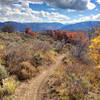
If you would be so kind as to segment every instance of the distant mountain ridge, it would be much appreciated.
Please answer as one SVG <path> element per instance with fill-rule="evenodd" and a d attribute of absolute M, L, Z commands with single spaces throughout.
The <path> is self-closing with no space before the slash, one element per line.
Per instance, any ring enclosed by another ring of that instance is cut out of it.
<path fill-rule="evenodd" d="M 67 30 L 72 31 L 79 30 L 86 31 L 90 31 L 92 28 L 100 25 L 100 21 L 91 21 L 83 22 L 72 24 L 67 24 L 67 25 L 55 22 L 51 23 L 23 23 L 8 21 L 10 22 L 3 22 L 5 23 L 0 22 L 0 27 L 1 27 L 5 24 L 10 24 L 15 26 L 17 32 L 18 31 L 25 31 L 25 27 L 29 26 L 30 28 L 31 26 L 31 30 L 34 31 L 38 32 L 38 31 L 53 30 L 58 30 L 56 29 L 61 30 Z"/>
<path fill-rule="evenodd" d="M 100 21 L 86 21 L 88 22 L 83 22 L 72 24 L 67 25 L 63 25 L 60 29 L 61 30 L 77 30 L 90 31 L 95 27 L 100 25 Z"/>
<path fill-rule="evenodd" d="M 56 30 L 62 27 L 63 25 L 64 24 L 53 22 L 55 23 L 26 23 L 12 22 L 3 22 L 5 23 L 0 23 L 0 27 L 1 27 L 5 24 L 10 24 L 14 26 L 15 26 L 17 32 L 18 31 L 25 31 L 25 27 L 31 27 L 32 32 L 33 31 L 37 31 L 36 32 L 38 31 L 45 30 Z"/>

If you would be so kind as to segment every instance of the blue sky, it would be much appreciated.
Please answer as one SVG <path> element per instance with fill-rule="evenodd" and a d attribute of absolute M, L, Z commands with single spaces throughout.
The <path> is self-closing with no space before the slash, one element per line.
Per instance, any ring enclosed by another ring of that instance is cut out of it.
<path fill-rule="evenodd" d="M 0 0 L 0 22 L 10 21 L 23 22 L 57 22 L 61 23 L 66 24 L 76 23 L 86 21 L 100 21 L 100 0 Z"/>

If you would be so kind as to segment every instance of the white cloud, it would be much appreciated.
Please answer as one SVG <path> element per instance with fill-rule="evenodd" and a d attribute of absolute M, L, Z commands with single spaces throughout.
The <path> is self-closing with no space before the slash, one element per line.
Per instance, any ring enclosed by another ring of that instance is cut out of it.
<path fill-rule="evenodd" d="M 77 5 L 79 5 L 77 3 L 76 7 L 77 6 L 77 8 L 79 9 L 72 9 L 74 8 L 70 9 L 67 9 L 68 12 L 75 12 L 77 10 L 87 10 L 85 9 L 91 10 L 97 7 L 96 6 L 95 4 L 90 1 L 92 0 L 86 0 L 88 1 L 84 0 L 79 1 L 81 2 L 82 1 L 86 2 L 85 6 L 84 4 L 85 3 L 81 4 L 80 5 L 79 7 L 81 8 L 79 8 L 78 7 Z M 80 7 L 81 6 L 84 6 L 84 8 L 82 8 Z M 79 2 L 78 0 L 77 2 Z M 69 0 L 69 1 L 70 1 L 71 0 Z M 73 1 L 74 1 L 75 0 L 73 0 Z"/>
<path fill-rule="evenodd" d="M 47 17 L 47 21 L 50 22 L 55 22 L 66 23 L 66 20 L 69 20 L 71 18 L 67 16 L 56 12 L 57 13 L 54 12 L 53 12 L 49 13 L 49 15 Z"/>
<path fill-rule="evenodd" d="M 100 21 L 100 14 L 96 14 L 98 15 L 92 15 L 93 20 Z"/>
<path fill-rule="evenodd" d="M 41 0 L 43 1 L 47 3 L 47 4 L 58 8 L 65 9 L 79 10 L 83 10 L 90 9 L 90 10 L 95 8 L 95 4 L 94 4 L 89 0 Z"/>
<path fill-rule="evenodd" d="M 100 14 L 98 14 L 96 15 L 84 16 L 81 15 L 81 18 L 72 20 L 71 21 L 67 21 L 67 23 L 70 23 L 68 24 L 73 23 L 77 23 L 87 21 L 100 21 Z M 79 14 L 79 16 L 80 16 L 80 15 Z"/>
<path fill-rule="evenodd" d="M 21 4 L 23 5 L 18 4 L 14 4 L 13 7 L 7 6 L 5 6 L 5 10 L 3 7 L 0 7 L 0 21 L 2 22 L 6 21 L 10 21 L 25 22 L 36 22 L 34 21 L 38 22 L 36 21 L 42 22 L 42 18 L 40 18 L 40 17 L 35 15 L 36 12 L 37 13 L 36 11 L 32 11 L 32 9 L 28 7 L 30 6 L 26 3 L 27 4 L 23 3 Z M 33 13 L 34 13 L 35 14 L 31 14 Z"/>
<path fill-rule="evenodd" d="M 55 22 L 66 23 L 66 22 L 70 23 L 74 23 L 83 21 L 94 20 L 100 20 L 100 15 L 98 14 L 99 15 L 89 16 L 79 16 L 82 17 L 77 20 L 76 19 L 72 20 L 66 15 L 62 14 L 58 12 L 53 8 L 52 7 L 52 12 L 42 11 L 37 11 L 33 10 L 29 7 L 29 3 L 36 4 L 42 4 L 44 2 L 51 6 L 64 9 L 67 9 L 67 11 L 72 12 L 78 10 L 83 10 L 90 9 L 90 10 L 95 8 L 95 5 L 94 4 L 89 1 L 91 0 L 0 0 L 0 21 L 9 21 L 26 22 L 48 22 L 46 21 L 51 22 Z M 19 2 L 21 2 L 21 4 L 16 4 Z M 96 0 L 99 1 L 100 1 L 100 0 Z"/>
<path fill-rule="evenodd" d="M 84 17 L 82 16 L 84 15 L 80 14 L 77 16 Z"/>
<path fill-rule="evenodd" d="M 57 9 L 51 8 L 47 9 L 51 11 L 55 11 Z"/>
<path fill-rule="evenodd" d="M 95 11 L 96 11 L 100 10 L 96 8 Z"/>
<path fill-rule="evenodd" d="M 91 1 L 92 0 L 88 0 L 88 2 L 87 6 L 89 10 L 91 10 L 95 8 L 97 6 L 89 1 Z"/>
<path fill-rule="evenodd" d="M 38 4 L 42 4 L 44 2 L 49 5 L 55 7 L 63 9 L 67 9 L 78 10 L 83 10 L 90 9 L 90 10 L 95 8 L 95 4 L 94 4 L 89 0 L 0 0 L 0 5 L 3 6 L 1 5 L 5 6 L 3 5 L 9 5 L 13 3 L 19 2 L 23 2 L 27 3 L 25 2 L 29 3 Z M 100 0 L 97 0 L 98 3 Z"/>
<path fill-rule="evenodd" d="M 96 0 L 96 2 L 100 4 L 100 0 Z"/>
<path fill-rule="evenodd" d="M 77 10 L 67 9 L 68 12 L 75 12 Z"/>
<path fill-rule="evenodd" d="M 60 22 L 61 20 L 64 21 L 70 19 L 67 15 L 64 15 L 57 12 L 53 12 L 52 10 L 52 12 L 42 11 L 37 11 L 33 10 L 30 8 L 28 3 L 27 2 L 23 2 L 23 0 L 21 4 L 14 4 L 10 7 L 11 6 L 5 6 L 5 10 L 3 7 L 0 7 L 0 21 L 2 22 L 6 21 L 10 21 L 25 22 L 48 22 L 46 21 L 50 22 L 54 21 L 55 22 Z"/>

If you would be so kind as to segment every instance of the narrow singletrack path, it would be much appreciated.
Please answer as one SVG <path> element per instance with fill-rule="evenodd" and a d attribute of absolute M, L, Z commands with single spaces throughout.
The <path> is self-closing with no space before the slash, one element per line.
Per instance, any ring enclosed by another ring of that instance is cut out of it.
<path fill-rule="evenodd" d="M 62 56 L 58 56 L 57 61 L 56 63 L 50 66 L 49 67 L 49 68 L 45 70 L 40 74 L 34 78 L 28 81 L 30 82 L 26 83 L 22 83 L 17 89 L 16 87 L 15 94 L 13 96 L 13 100 L 41 100 L 41 98 L 39 96 L 40 92 L 39 94 L 40 91 L 39 90 L 41 86 L 43 86 L 44 83 L 55 70 L 59 65 L 60 64 L 62 60 L 65 55 L 60 55 Z"/>

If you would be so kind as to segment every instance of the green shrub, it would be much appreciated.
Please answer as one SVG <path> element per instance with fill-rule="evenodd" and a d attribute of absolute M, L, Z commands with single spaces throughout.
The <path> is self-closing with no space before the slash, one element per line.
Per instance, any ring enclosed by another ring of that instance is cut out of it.
<path fill-rule="evenodd" d="M 8 79 L 4 79 L 3 82 L 3 90 L 6 96 L 7 95 L 12 95 L 10 94 L 14 93 L 16 85 L 16 81 L 11 78 L 6 78 Z"/>
<path fill-rule="evenodd" d="M 3 88 L 0 86 L 0 98 L 2 98 L 4 94 Z"/>
<path fill-rule="evenodd" d="M 44 56 L 40 53 L 36 53 L 33 58 L 33 65 L 38 66 L 42 65 L 43 64 Z"/>
<path fill-rule="evenodd" d="M 62 60 L 64 64 L 70 64 L 71 65 L 73 63 L 71 58 L 68 56 L 69 57 L 64 57 Z"/>
<path fill-rule="evenodd" d="M 1 80 L 7 77 L 7 72 L 5 68 L 5 66 L 4 68 L 1 64 L 0 67 L 0 80 Z"/>
<path fill-rule="evenodd" d="M 11 77 L 8 78 L 4 79 L 3 80 L 3 84 L 4 85 L 0 86 L 0 100 L 2 99 L 3 100 L 11 100 L 11 96 L 10 98 L 9 95 L 13 94 L 15 90 L 16 85 L 16 81 Z"/>
<path fill-rule="evenodd" d="M 22 62 L 20 65 L 20 70 L 18 74 L 19 79 L 22 79 L 23 80 L 31 78 L 32 76 L 36 76 L 35 75 L 38 70 L 30 63 L 26 61 L 27 62 Z"/>
<path fill-rule="evenodd" d="M 8 96 L 4 96 L 2 100 L 12 100 L 12 97 Z"/>
<path fill-rule="evenodd" d="M 29 79 L 30 78 L 30 74 L 24 69 L 22 69 L 19 76 L 19 79 L 24 80 Z"/>

